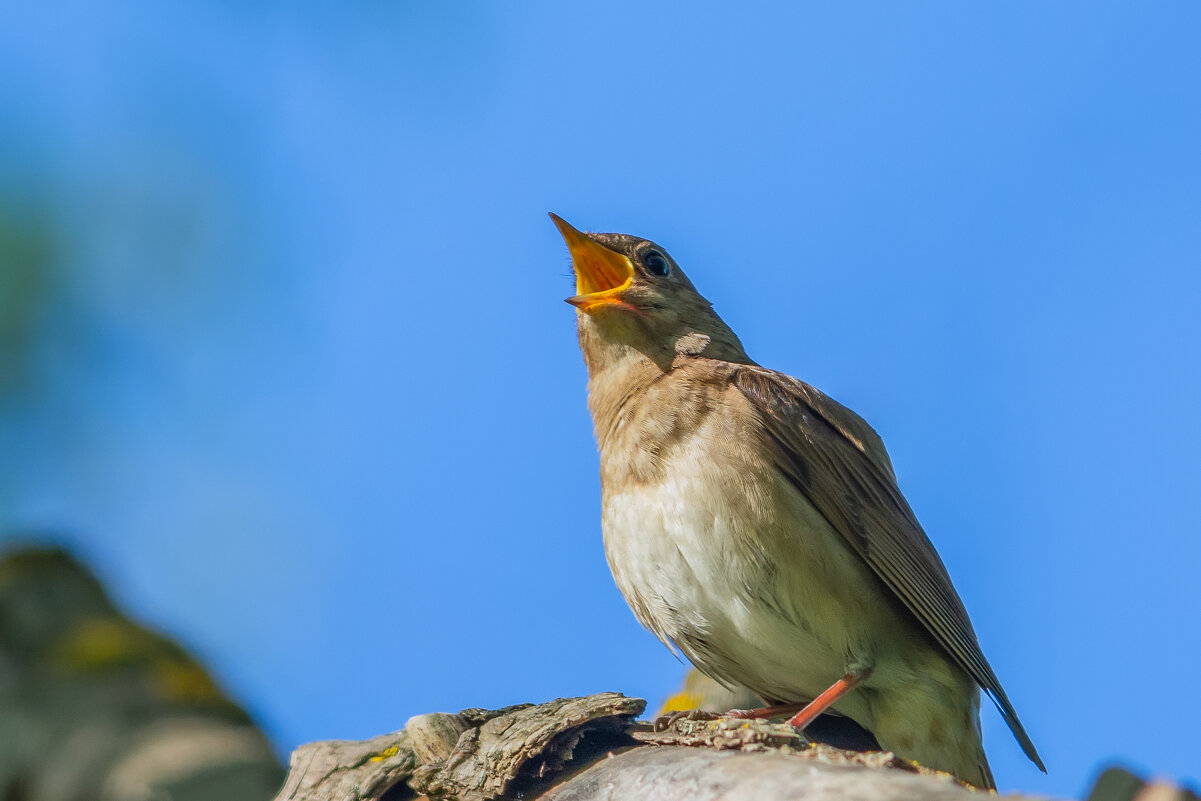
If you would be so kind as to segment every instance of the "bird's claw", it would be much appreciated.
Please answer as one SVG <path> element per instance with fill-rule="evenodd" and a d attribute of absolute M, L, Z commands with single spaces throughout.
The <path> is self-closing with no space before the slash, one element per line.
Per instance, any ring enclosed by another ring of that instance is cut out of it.
<path fill-rule="evenodd" d="M 730 709 L 723 716 L 738 719 L 756 719 L 764 717 L 761 709 Z"/>

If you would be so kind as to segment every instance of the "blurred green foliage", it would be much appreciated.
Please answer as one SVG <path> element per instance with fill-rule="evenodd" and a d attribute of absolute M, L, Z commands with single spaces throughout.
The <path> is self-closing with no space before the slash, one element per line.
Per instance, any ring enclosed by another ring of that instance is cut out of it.
<path fill-rule="evenodd" d="M 76 801 L 86 798 L 138 801 L 169 798 L 178 801 L 260 801 L 271 797 L 283 778 L 282 764 L 244 710 L 219 688 L 203 665 L 173 640 L 125 615 L 110 599 L 104 587 L 85 565 L 57 547 L 10 548 L 0 554 L 0 798 L 27 801 Z"/>

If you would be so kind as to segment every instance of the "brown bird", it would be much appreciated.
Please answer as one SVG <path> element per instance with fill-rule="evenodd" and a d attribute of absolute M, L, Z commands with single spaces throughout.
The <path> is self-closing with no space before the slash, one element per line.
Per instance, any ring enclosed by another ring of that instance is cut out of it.
<path fill-rule="evenodd" d="M 605 552 L 616 583 L 640 622 L 710 677 L 728 685 L 744 685 L 770 706 L 806 704 L 790 721 L 801 729 L 829 708 L 869 730 L 884 748 L 982 788 L 995 787 L 979 734 L 979 689 L 989 694 L 1030 760 L 1046 770 L 986 657 L 947 571 L 899 489 L 880 436 L 856 414 L 798 379 L 760 367 L 667 253 L 651 241 L 622 234 L 585 234 L 551 214 L 571 252 L 576 279 L 579 341 L 588 373 L 588 400 L 599 448 Z"/>

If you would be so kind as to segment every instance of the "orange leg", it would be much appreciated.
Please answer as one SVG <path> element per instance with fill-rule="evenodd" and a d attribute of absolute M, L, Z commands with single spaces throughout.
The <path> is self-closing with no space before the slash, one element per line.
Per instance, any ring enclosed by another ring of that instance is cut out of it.
<path fill-rule="evenodd" d="M 871 671 L 867 670 L 862 672 L 850 673 L 841 678 L 815 698 L 787 722 L 801 732 L 839 699 L 851 690 L 858 686 L 870 676 Z"/>

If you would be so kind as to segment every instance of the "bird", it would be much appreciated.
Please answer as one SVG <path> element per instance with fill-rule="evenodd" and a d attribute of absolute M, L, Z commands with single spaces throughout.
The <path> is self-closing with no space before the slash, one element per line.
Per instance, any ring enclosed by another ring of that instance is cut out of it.
<path fill-rule="evenodd" d="M 587 397 L 599 453 L 603 547 L 616 585 L 641 624 L 706 675 L 727 686 L 746 686 L 772 710 L 799 709 L 788 721 L 800 730 L 827 711 L 848 717 L 871 733 L 883 748 L 980 788 L 995 789 L 980 731 L 980 692 L 989 695 L 1028 758 L 1045 772 L 1045 766 L 983 651 L 951 577 L 900 490 L 881 437 L 856 413 L 799 379 L 759 366 L 663 246 L 628 234 L 586 233 L 550 213 L 571 254 L 576 293 L 566 301 L 576 308 L 578 340 L 588 374 Z"/>

